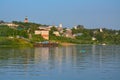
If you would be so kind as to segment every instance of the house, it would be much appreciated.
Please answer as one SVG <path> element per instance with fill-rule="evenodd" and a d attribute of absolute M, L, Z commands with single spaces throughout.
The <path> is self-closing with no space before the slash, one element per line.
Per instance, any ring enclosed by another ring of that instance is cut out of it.
<path fill-rule="evenodd" d="M 42 30 L 50 31 L 51 29 L 51 27 L 43 26 L 41 26 L 37 29 Z"/>
<path fill-rule="evenodd" d="M 60 36 L 60 35 L 58 31 L 54 31 L 53 34 L 57 35 L 55 36 Z"/>
<path fill-rule="evenodd" d="M 13 23 L 6 23 L 7 26 L 12 27 L 17 27 L 19 26 Z"/>
<path fill-rule="evenodd" d="M 58 32 L 63 33 L 63 27 L 61 23 L 57 28 Z"/>
<path fill-rule="evenodd" d="M 95 41 L 97 39 L 94 37 L 92 37 L 92 40 Z"/>
<path fill-rule="evenodd" d="M 70 29 L 66 29 L 66 32 L 62 35 L 69 38 L 74 38 L 73 33 L 72 35 L 72 30 Z"/>
<path fill-rule="evenodd" d="M 103 30 L 104 29 L 100 28 L 100 32 L 103 32 Z"/>
<path fill-rule="evenodd" d="M 0 25 L 6 25 L 10 27 L 11 28 L 15 28 L 19 26 L 20 25 L 17 25 L 11 22 L 4 22 L 6 23 L 1 23 Z"/>
<path fill-rule="evenodd" d="M 49 40 L 49 34 L 50 28 L 48 27 L 42 27 L 44 26 L 40 27 L 39 26 L 38 30 L 35 30 L 35 35 L 41 35 L 44 39 Z"/>
<path fill-rule="evenodd" d="M 78 36 L 82 36 L 84 34 L 82 33 L 78 33 L 73 35 L 74 37 Z"/>

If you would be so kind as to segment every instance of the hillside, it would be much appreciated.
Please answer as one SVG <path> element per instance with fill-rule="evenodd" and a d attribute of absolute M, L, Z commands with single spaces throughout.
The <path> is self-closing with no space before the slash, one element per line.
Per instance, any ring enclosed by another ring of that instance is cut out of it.
<path fill-rule="evenodd" d="M 50 28 L 49 35 L 49 40 L 47 40 L 48 41 L 52 42 L 65 43 L 84 44 L 104 44 L 102 43 L 109 44 L 120 44 L 120 30 L 115 30 L 103 28 L 104 29 L 86 29 L 83 25 L 79 25 L 75 28 L 70 29 L 66 28 L 61 28 L 58 26 L 59 27 L 54 27 L 54 26 Z M 28 23 L 13 21 L 13 25 L 14 24 L 19 26 L 11 26 L 13 27 L 6 25 L 0 25 L 0 45 L 11 46 L 31 46 L 35 43 L 38 42 L 47 41 L 41 36 L 43 35 L 37 35 L 35 34 L 35 30 L 38 30 L 40 26 L 47 28 L 48 26 L 49 25 L 45 25 L 33 23 Z M 60 35 L 55 35 L 54 32 L 56 32 Z"/>

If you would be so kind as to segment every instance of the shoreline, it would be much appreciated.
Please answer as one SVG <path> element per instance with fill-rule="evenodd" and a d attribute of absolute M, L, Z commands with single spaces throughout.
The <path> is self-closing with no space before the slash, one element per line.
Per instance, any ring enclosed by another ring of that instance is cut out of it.
<path fill-rule="evenodd" d="M 64 46 L 68 46 L 75 45 L 77 44 L 71 43 L 63 42 L 65 43 L 60 43 L 60 45 Z"/>

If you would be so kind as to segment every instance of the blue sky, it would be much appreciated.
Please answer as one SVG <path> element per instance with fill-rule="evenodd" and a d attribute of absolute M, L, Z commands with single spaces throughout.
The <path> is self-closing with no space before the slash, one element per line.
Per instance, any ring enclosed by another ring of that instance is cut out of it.
<path fill-rule="evenodd" d="M 72 27 L 79 24 L 83 25 L 87 28 L 98 28 L 103 27 L 111 29 L 120 29 L 120 0 L 0 0 L 0 20 L 9 21 L 9 22 L 12 21 L 16 20 L 17 21 L 23 21 L 26 15 L 27 16 L 28 16 L 30 22 L 34 22 L 43 24 L 54 25 L 58 25 L 61 23 L 62 23 L 64 27 Z"/>

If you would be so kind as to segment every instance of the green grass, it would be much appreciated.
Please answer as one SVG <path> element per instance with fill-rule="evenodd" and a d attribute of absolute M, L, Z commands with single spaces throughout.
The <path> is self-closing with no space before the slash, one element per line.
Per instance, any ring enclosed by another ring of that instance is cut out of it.
<path fill-rule="evenodd" d="M 33 47 L 33 45 L 29 42 L 23 39 L 14 38 L 0 37 L 0 47 Z"/>

